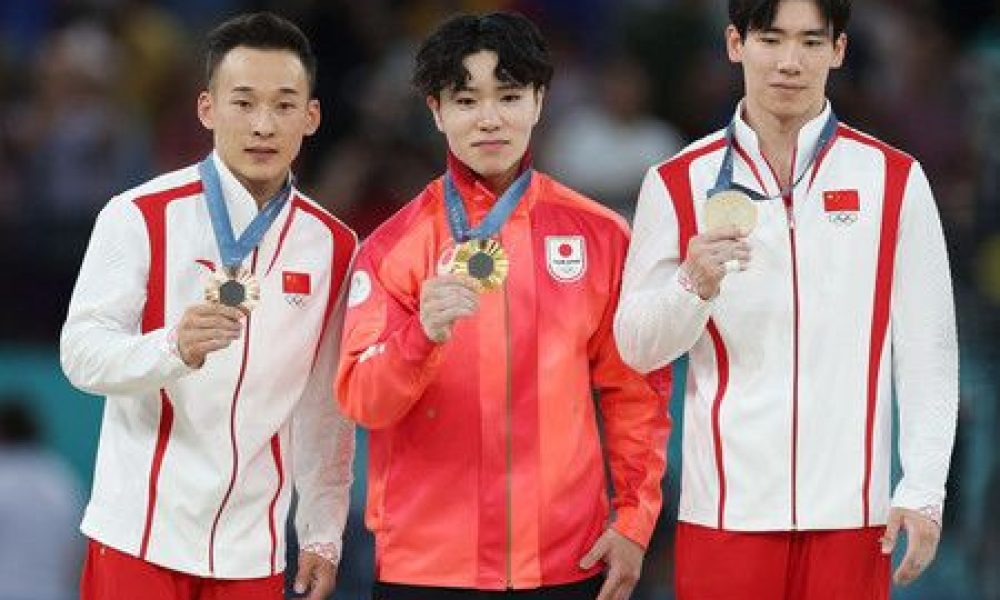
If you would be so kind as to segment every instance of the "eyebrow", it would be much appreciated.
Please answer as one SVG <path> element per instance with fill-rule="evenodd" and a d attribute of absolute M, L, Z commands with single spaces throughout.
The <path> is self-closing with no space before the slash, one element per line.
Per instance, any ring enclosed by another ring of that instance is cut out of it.
<path fill-rule="evenodd" d="M 827 37 L 830 33 L 829 27 L 822 29 L 812 29 L 799 32 L 797 34 L 809 37 Z M 788 31 L 784 29 L 771 26 L 760 30 L 760 33 L 765 34 L 776 34 L 789 35 Z"/>
<path fill-rule="evenodd" d="M 497 85 L 497 89 L 501 91 L 518 90 L 527 88 L 530 84 L 522 84 L 512 81 L 508 81 L 506 82 L 502 81 Z M 467 92 L 474 92 L 479 90 L 478 87 L 466 84 L 462 84 L 452 88 L 452 93 Z"/>
<path fill-rule="evenodd" d="M 300 91 L 293 87 L 284 86 L 278 89 L 279 93 L 289 95 L 300 95 Z M 238 93 L 252 93 L 256 90 L 250 86 L 243 85 L 232 88 L 231 92 Z"/>

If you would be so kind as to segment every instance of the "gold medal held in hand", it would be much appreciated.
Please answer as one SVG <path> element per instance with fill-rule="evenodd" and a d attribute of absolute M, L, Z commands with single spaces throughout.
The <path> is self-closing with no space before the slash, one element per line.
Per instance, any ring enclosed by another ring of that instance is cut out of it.
<path fill-rule="evenodd" d="M 253 310 L 260 298 L 260 286 L 255 276 L 248 270 L 242 267 L 232 269 L 226 268 L 217 270 L 213 273 L 205 291 L 205 298 L 208 302 L 238 308 L 248 313 Z"/>
<path fill-rule="evenodd" d="M 467 275 L 471 277 L 478 283 L 479 291 L 490 291 L 502 285 L 506 278 L 509 266 L 507 257 L 503 249 L 498 242 L 492 239 L 477 239 L 467 241 L 457 246 L 452 261 L 451 272 L 460 275 Z"/>
<path fill-rule="evenodd" d="M 750 197 L 743 192 L 736 190 L 726 190 L 713 195 L 706 201 L 704 218 L 706 231 L 728 226 L 734 226 L 744 229 L 749 232 L 753 230 L 757 221 L 757 209 Z"/>

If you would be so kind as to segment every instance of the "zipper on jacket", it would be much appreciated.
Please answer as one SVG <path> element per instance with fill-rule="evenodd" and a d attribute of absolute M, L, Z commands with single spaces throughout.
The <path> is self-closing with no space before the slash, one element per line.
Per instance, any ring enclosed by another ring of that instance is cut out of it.
<path fill-rule="evenodd" d="M 797 263 L 797 249 L 795 229 L 795 220 L 793 204 L 794 189 L 790 189 L 784 200 L 788 225 L 792 273 L 793 315 L 793 351 L 792 398 L 791 463 L 791 492 L 790 496 L 791 518 L 791 526 L 793 530 L 797 529 L 797 451 L 799 388 L 799 297 Z M 792 162 L 794 173 L 795 155 L 793 151 Z"/>
<path fill-rule="evenodd" d="M 215 540 L 219 522 L 234 489 L 238 471 L 238 452 L 236 430 L 236 414 L 237 404 L 242 387 L 248 361 L 251 317 L 248 313 L 245 320 L 244 334 L 243 339 L 244 345 L 241 365 L 233 395 L 230 418 L 230 435 L 232 455 L 232 466 L 230 482 L 217 511 L 210 531 L 209 546 L 209 572 L 215 574 Z M 258 254 L 258 249 L 254 248 L 251 264 L 251 274 L 255 274 Z"/>
<path fill-rule="evenodd" d="M 508 289 L 506 281 L 504 287 L 504 320 L 506 351 L 506 423 L 505 431 L 506 439 L 506 525 L 507 529 L 506 534 L 507 547 L 506 558 L 506 589 L 513 589 L 512 572 L 513 534 L 512 513 L 513 506 L 512 491 L 512 468 L 513 458 L 512 435 L 513 412 L 512 399 L 512 355 L 510 325 L 510 310 Z"/>

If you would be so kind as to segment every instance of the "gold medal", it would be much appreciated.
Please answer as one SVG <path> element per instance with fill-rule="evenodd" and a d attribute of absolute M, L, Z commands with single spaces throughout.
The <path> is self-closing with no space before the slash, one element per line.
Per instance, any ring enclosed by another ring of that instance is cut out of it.
<path fill-rule="evenodd" d="M 714 194 L 708 198 L 705 208 L 705 229 L 710 231 L 721 227 L 734 226 L 750 231 L 754 230 L 757 220 L 757 209 L 753 202 L 747 194 L 736 190 L 728 190 Z"/>
<path fill-rule="evenodd" d="M 478 239 L 465 242 L 457 246 L 451 264 L 451 273 L 470 276 L 478 283 L 479 291 L 483 292 L 495 289 L 502 285 L 508 273 L 509 264 L 505 252 L 498 242 L 492 239 Z"/>
<path fill-rule="evenodd" d="M 205 290 L 205 299 L 209 302 L 239 308 L 248 313 L 253 310 L 260 299 L 260 286 L 255 276 L 247 269 L 239 267 L 235 269 L 219 269 L 214 272 Z"/>

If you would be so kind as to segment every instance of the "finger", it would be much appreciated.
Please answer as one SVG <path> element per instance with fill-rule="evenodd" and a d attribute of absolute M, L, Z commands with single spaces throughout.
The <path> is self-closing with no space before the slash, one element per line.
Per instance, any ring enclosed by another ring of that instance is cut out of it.
<path fill-rule="evenodd" d="M 747 237 L 739 227 L 732 225 L 720 227 L 705 232 L 697 236 L 704 241 L 710 242 L 727 239 L 739 239 L 737 238 Z"/>
<path fill-rule="evenodd" d="M 423 300 L 421 305 L 422 309 L 432 312 L 437 312 L 455 306 L 463 306 L 471 310 L 475 310 L 478 306 L 478 295 L 473 295 L 463 288 L 459 290 L 455 290 L 442 295 L 432 294 Z"/>
<path fill-rule="evenodd" d="M 195 332 L 207 330 L 227 330 L 235 333 L 242 331 L 242 324 L 225 318 L 214 315 L 208 316 L 204 315 L 194 317 L 186 322 L 182 322 L 178 330 L 179 332 Z"/>
<path fill-rule="evenodd" d="M 899 585 L 907 585 L 916 579 L 924 567 L 917 559 L 907 556 L 901 563 L 894 573 L 893 578 L 894 582 Z"/>
<path fill-rule="evenodd" d="M 431 314 L 440 312 L 457 307 L 464 308 L 474 312 L 478 305 L 478 298 L 461 295 L 450 295 L 443 298 L 432 298 L 425 304 L 424 308 Z"/>
<path fill-rule="evenodd" d="M 622 581 L 617 569 L 612 568 L 608 573 L 605 581 L 601 588 L 597 597 L 597 600 L 612 600 L 616 598 L 620 589 Z"/>
<path fill-rule="evenodd" d="M 589 551 L 583 556 L 579 562 L 579 567 L 584 570 L 587 570 L 591 568 L 606 554 L 608 547 L 608 543 L 605 533 L 600 537 L 599 537 Z"/>
<path fill-rule="evenodd" d="M 737 249 L 730 255 L 730 259 L 734 259 L 743 262 L 749 262 L 751 255 L 750 250 L 741 250 Z"/>
<path fill-rule="evenodd" d="M 227 344 L 239 338 L 241 333 L 226 330 L 212 329 L 199 329 L 186 331 L 182 333 L 178 333 L 179 342 L 185 345 L 191 345 L 214 341 L 225 341 Z"/>
<path fill-rule="evenodd" d="M 315 577 L 312 583 L 311 591 L 306 600 L 324 600 L 330 595 L 334 588 L 334 578 L 324 569 L 317 569 L 315 573 Z"/>
<path fill-rule="evenodd" d="M 888 522 L 885 531 L 881 540 L 881 552 L 884 554 L 891 554 L 895 548 L 896 542 L 902 523 L 902 517 L 900 513 L 896 511 L 890 511 Z"/>
<path fill-rule="evenodd" d="M 310 587 L 313 577 L 313 572 L 316 565 L 312 559 L 300 556 L 300 562 L 293 587 L 295 592 L 300 595 L 305 593 Z"/>
<path fill-rule="evenodd" d="M 449 326 L 459 319 L 465 317 L 471 316 L 475 311 L 473 307 L 459 306 L 453 306 L 428 315 L 430 323 L 440 326 Z"/>
<path fill-rule="evenodd" d="M 186 354 L 197 362 L 201 362 L 209 354 L 223 349 L 229 346 L 231 342 L 219 340 L 210 340 L 191 345 L 186 350 Z"/>
<path fill-rule="evenodd" d="M 921 551 L 920 534 L 910 525 L 909 521 L 904 521 L 904 525 L 906 529 L 907 547 L 903 558 L 894 576 L 897 582 L 904 585 L 913 581 L 923 568 L 921 557 L 923 553 Z"/>
<path fill-rule="evenodd" d="M 245 313 L 236 307 L 232 307 L 217 303 L 207 302 L 191 306 L 186 312 L 193 317 L 200 317 L 204 318 L 213 317 L 217 317 L 239 322 L 245 317 Z"/>
<path fill-rule="evenodd" d="M 618 587 L 618 593 L 617 600 L 628 600 L 637 582 L 631 582 L 625 581 Z"/>

